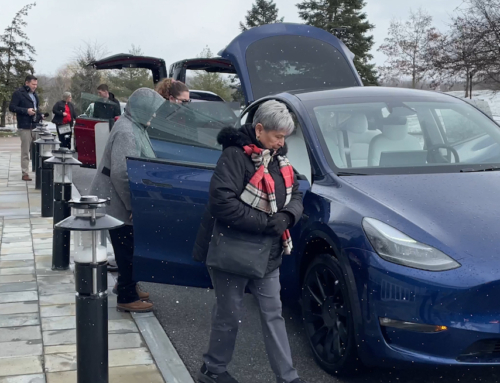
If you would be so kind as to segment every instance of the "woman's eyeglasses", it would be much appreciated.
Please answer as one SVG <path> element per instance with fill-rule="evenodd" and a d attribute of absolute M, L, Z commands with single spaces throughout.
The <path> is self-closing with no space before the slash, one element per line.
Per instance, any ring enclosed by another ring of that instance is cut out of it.
<path fill-rule="evenodd" d="M 188 100 L 176 98 L 175 97 L 176 101 L 177 101 L 183 104 L 184 105 L 190 103 L 191 103 L 191 99 L 186 99 Z"/>

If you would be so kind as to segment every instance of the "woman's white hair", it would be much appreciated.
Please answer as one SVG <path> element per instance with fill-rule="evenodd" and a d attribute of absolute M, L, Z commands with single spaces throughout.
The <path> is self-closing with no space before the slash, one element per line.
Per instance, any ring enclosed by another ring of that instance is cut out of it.
<path fill-rule="evenodd" d="M 72 96 L 70 92 L 64 92 L 62 98 L 64 99 L 62 100 L 67 100 L 68 98 Z"/>
<path fill-rule="evenodd" d="M 259 106 L 254 116 L 252 125 L 254 129 L 257 124 L 261 123 L 266 131 L 281 131 L 286 135 L 290 135 L 293 131 L 295 127 L 295 124 L 291 115 L 286 105 L 275 100 L 269 100 Z"/>

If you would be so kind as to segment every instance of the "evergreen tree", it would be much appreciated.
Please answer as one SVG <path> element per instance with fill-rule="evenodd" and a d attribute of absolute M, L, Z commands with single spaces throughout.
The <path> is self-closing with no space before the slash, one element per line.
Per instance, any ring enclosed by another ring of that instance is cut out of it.
<path fill-rule="evenodd" d="M 154 86 L 150 69 L 140 68 L 122 68 L 124 69 L 114 71 L 115 73 L 110 74 L 107 79 L 110 89 L 119 100 L 124 102 L 127 101 L 131 94 L 136 90 L 142 87 L 153 88 Z M 129 51 L 131 55 L 143 56 L 141 48 L 133 45 Z"/>
<path fill-rule="evenodd" d="M 301 3 L 297 4 L 299 11 L 299 16 L 308 24 L 325 30 L 333 34 L 337 34 L 337 28 L 343 27 L 347 28 L 341 39 L 345 44 L 355 55 L 354 64 L 362 80 L 365 85 L 378 85 L 378 80 L 375 65 L 368 62 L 374 57 L 369 52 L 374 43 L 373 36 L 366 34 L 375 27 L 367 21 L 367 15 L 362 10 L 366 4 L 363 0 L 305 0 Z"/>
<path fill-rule="evenodd" d="M 253 4 L 251 10 L 250 9 L 245 17 L 245 23 L 240 22 L 240 27 L 241 31 L 245 31 L 254 27 L 268 24 L 275 23 L 283 22 L 284 18 L 278 19 L 278 10 L 273 0 L 256 0 L 255 4 Z"/>
<path fill-rule="evenodd" d="M 24 19 L 28 14 L 29 10 L 37 4 L 33 3 L 25 6 L 17 12 L 12 21 L 0 37 L 0 104 L 1 108 L 0 115 L 0 126 L 5 126 L 6 114 L 12 93 L 19 87 L 24 84 L 24 79 L 26 75 L 33 74 L 34 70 L 33 66 L 35 51 L 34 47 L 29 42 L 29 38 L 23 29 L 28 25 Z"/>
<path fill-rule="evenodd" d="M 228 80 L 223 77 L 220 73 L 212 73 L 204 71 L 196 71 L 195 75 L 187 81 L 189 88 L 195 90 L 199 90 L 210 91 L 217 94 L 221 97 L 226 101 L 230 101 L 232 98 L 232 91 Z M 197 56 L 200 58 L 209 58 L 213 57 L 213 54 L 208 46 Z"/>

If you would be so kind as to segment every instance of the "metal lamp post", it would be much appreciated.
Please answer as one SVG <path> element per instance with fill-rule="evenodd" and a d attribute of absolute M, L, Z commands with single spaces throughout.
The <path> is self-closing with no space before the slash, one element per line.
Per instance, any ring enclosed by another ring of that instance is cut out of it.
<path fill-rule="evenodd" d="M 44 161 L 52 157 L 52 150 L 59 148 L 60 140 L 59 142 L 51 132 L 40 132 L 40 138 L 34 143 L 39 144 L 39 152 L 41 172 L 41 217 L 53 217 L 53 179 L 52 164 Z"/>
<path fill-rule="evenodd" d="M 69 204 L 72 209 L 72 215 L 55 225 L 56 229 L 75 231 L 74 238 L 75 281 L 76 295 L 76 329 L 77 351 L 77 383 L 108 383 L 108 308 L 107 285 L 107 269 L 106 265 L 107 257 L 106 245 L 101 242 L 103 231 L 117 228 L 123 226 L 123 222 L 97 211 L 105 206 L 110 200 L 100 199 L 95 196 L 83 196 L 78 200 L 70 200 Z"/>
<path fill-rule="evenodd" d="M 73 166 L 80 166 L 82 163 L 73 157 L 74 151 L 68 149 L 63 147 L 52 151 L 53 156 L 44 162 L 53 165 L 53 179 L 54 183 L 53 198 L 54 196 L 53 216 L 54 228 L 57 223 L 70 216 L 70 209 L 69 202 L 72 196 L 72 170 Z M 54 230 L 53 237 L 52 260 L 52 270 L 68 270 L 70 261 L 70 232 L 67 230 Z"/>
<path fill-rule="evenodd" d="M 36 144 L 36 142 L 40 137 L 40 133 L 44 132 L 47 133 L 46 124 L 38 124 L 36 128 L 31 131 L 36 134 L 32 149 L 32 169 L 35 173 L 35 189 L 39 190 L 41 186 L 41 171 L 39 151 L 39 145 Z"/>

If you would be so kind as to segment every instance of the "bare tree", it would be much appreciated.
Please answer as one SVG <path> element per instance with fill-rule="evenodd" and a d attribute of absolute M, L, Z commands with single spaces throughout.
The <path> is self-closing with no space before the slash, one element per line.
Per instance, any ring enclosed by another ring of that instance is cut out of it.
<path fill-rule="evenodd" d="M 410 11 L 409 19 L 404 22 L 400 20 L 393 20 L 390 25 L 389 30 L 389 36 L 384 39 L 385 43 L 377 49 L 388 56 L 384 66 L 379 68 L 383 80 L 404 77 L 410 77 L 412 81 L 412 87 L 416 88 L 421 81 L 432 76 L 432 67 L 427 60 L 429 50 L 439 37 L 439 33 L 432 25 L 432 17 L 420 8 L 416 12 Z"/>
<path fill-rule="evenodd" d="M 73 72 L 71 78 L 71 85 L 70 89 L 73 97 L 73 101 L 77 110 L 77 114 L 84 111 L 90 102 L 89 100 L 82 100 L 81 93 L 95 93 L 97 87 L 101 81 L 101 74 L 94 68 L 87 66 L 91 62 L 103 58 L 107 53 L 107 52 L 104 46 L 95 42 L 93 43 L 87 42 L 76 50 L 74 62 L 70 66 Z"/>
<path fill-rule="evenodd" d="M 483 50 L 484 29 L 473 21 L 468 14 L 464 13 L 463 15 L 453 18 L 449 31 L 445 34 L 440 36 L 432 47 L 428 51 L 428 62 L 432 64 L 436 73 L 442 83 L 448 84 L 456 82 L 459 78 L 465 81 L 465 97 L 472 97 L 472 88 L 474 77 L 480 77 L 484 75 L 485 68 L 485 63 L 481 58 Z"/>
<path fill-rule="evenodd" d="M 478 40 L 475 60 L 482 63 L 483 67 L 483 80 L 494 84 L 498 87 L 500 83 L 500 0 L 466 0 L 468 8 L 464 9 L 463 13 L 468 15 L 470 27 L 474 27 Z"/>

